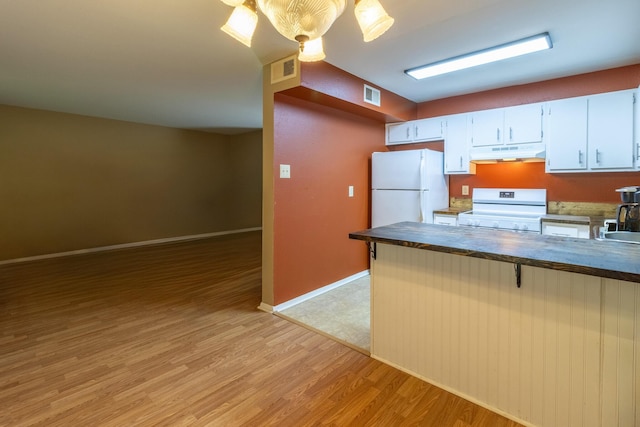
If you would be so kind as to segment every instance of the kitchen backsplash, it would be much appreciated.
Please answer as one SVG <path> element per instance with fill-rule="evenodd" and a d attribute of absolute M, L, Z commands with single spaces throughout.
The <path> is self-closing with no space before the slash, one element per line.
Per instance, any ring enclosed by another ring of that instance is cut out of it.
<path fill-rule="evenodd" d="M 570 215 L 604 218 L 615 218 L 616 214 L 617 204 L 603 203 L 577 202 L 547 201 L 547 214 Z M 469 198 L 460 198 L 450 197 L 450 207 L 466 210 L 472 210 L 472 200 Z"/>

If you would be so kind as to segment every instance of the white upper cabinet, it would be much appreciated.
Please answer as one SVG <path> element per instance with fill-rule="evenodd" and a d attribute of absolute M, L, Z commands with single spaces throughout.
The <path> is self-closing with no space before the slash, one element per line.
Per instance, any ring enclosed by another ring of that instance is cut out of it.
<path fill-rule="evenodd" d="M 412 142 L 413 138 L 413 127 L 414 127 L 412 122 L 403 122 L 401 123 L 394 123 L 386 125 L 386 141 L 387 145 L 405 143 Z"/>
<path fill-rule="evenodd" d="M 631 170 L 634 165 L 635 148 L 633 143 L 634 99 L 634 91 L 621 91 L 590 96 L 588 102 L 588 145 L 589 169 L 594 170 Z"/>
<path fill-rule="evenodd" d="M 635 144 L 634 149 L 635 163 L 636 169 L 640 169 L 640 86 L 636 92 L 636 96 L 634 106 L 634 114 L 635 118 L 634 125 L 634 136 Z"/>
<path fill-rule="evenodd" d="M 587 98 L 571 98 L 549 102 L 547 114 L 547 127 L 548 137 L 546 147 L 547 152 L 546 172 L 567 171 L 583 171 L 587 169 Z"/>
<path fill-rule="evenodd" d="M 504 152 L 518 158 L 519 153 L 531 155 L 527 158 L 539 158 L 546 154 L 546 173 L 592 172 L 608 172 L 640 170 L 640 106 L 636 100 L 640 95 L 640 88 L 558 100 L 545 103 L 536 103 L 390 124 L 386 125 L 386 145 L 415 143 L 444 140 L 444 164 L 446 174 L 475 174 L 475 164 L 469 160 L 479 161 Z"/>
<path fill-rule="evenodd" d="M 547 153 L 546 172 L 581 172 L 624 171 L 633 170 L 636 151 L 633 138 L 634 106 L 634 90 L 628 90 L 554 101 L 549 103 Z"/>
<path fill-rule="evenodd" d="M 482 111 L 471 113 L 471 122 L 472 146 L 477 147 L 510 144 L 521 144 L 542 142 L 543 136 L 542 128 L 543 114 L 543 104 L 536 103 L 512 107 Z"/>
<path fill-rule="evenodd" d="M 542 128 L 544 108 L 542 104 L 529 104 L 514 107 L 504 108 L 505 118 L 504 136 L 506 144 L 521 144 L 541 142 L 543 139 L 543 132 Z"/>
<path fill-rule="evenodd" d="M 477 147 L 483 146 L 500 145 L 504 143 L 504 134 L 503 130 L 504 122 L 504 109 L 496 109 L 494 110 L 487 110 L 471 113 L 471 138 L 472 146 Z"/>
<path fill-rule="evenodd" d="M 445 117 L 444 124 L 444 164 L 445 174 L 475 174 L 476 168 L 475 163 L 470 163 L 469 153 L 468 118 L 468 114 L 460 114 Z"/>
<path fill-rule="evenodd" d="M 431 118 L 405 122 L 388 124 L 386 126 L 387 135 L 386 136 L 386 144 L 388 145 L 421 142 L 443 140 L 443 129 L 444 125 L 441 117 L 435 118 Z"/>
<path fill-rule="evenodd" d="M 443 140 L 443 130 L 444 126 L 442 118 L 438 117 L 436 118 L 422 119 L 414 122 L 414 140 L 418 142 L 421 141 L 426 141 Z"/>

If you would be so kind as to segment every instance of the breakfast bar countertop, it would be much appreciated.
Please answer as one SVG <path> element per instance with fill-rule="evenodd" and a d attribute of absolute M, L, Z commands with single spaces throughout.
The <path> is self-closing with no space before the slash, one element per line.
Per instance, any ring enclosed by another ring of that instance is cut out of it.
<path fill-rule="evenodd" d="M 348 238 L 373 243 L 380 243 L 461 255 L 576 273 L 640 283 L 640 245 L 627 243 L 542 235 L 531 233 L 522 233 L 465 227 L 456 227 L 410 222 L 403 222 L 394 224 L 350 233 Z"/>

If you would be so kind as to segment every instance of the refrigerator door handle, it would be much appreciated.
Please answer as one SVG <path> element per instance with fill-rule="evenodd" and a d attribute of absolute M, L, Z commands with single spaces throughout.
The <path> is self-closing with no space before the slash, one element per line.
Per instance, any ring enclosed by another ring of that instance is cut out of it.
<path fill-rule="evenodd" d="M 419 196 L 419 222 L 425 222 L 424 211 L 423 194 L 425 189 L 424 186 L 424 181 L 425 155 L 424 151 L 420 151 L 420 164 L 419 168 L 420 178 L 420 182 L 419 189 L 420 187 Z"/>

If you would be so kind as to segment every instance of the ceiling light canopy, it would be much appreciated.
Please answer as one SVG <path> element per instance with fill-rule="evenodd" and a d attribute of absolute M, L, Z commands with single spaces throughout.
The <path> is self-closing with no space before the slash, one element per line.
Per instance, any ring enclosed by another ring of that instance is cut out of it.
<path fill-rule="evenodd" d="M 321 37 L 326 33 L 334 22 L 344 11 L 348 0 L 223 0 L 221 1 L 235 8 L 222 30 L 228 34 L 250 47 L 252 37 L 256 27 L 258 18 L 257 9 L 259 8 L 279 33 L 290 40 L 298 42 L 300 53 L 298 59 L 304 62 L 317 61 L 325 58 Z M 385 11 L 378 0 L 355 0 L 355 15 L 363 34 L 364 42 L 371 41 L 383 34 L 392 26 L 394 21 Z"/>
<path fill-rule="evenodd" d="M 530 53 L 553 48 L 549 33 L 543 33 L 538 35 L 463 55 L 451 58 L 426 65 L 406 70 L 405 73 L 416 79 L 422 79 L 485 64 L 519 56 Z"/>

